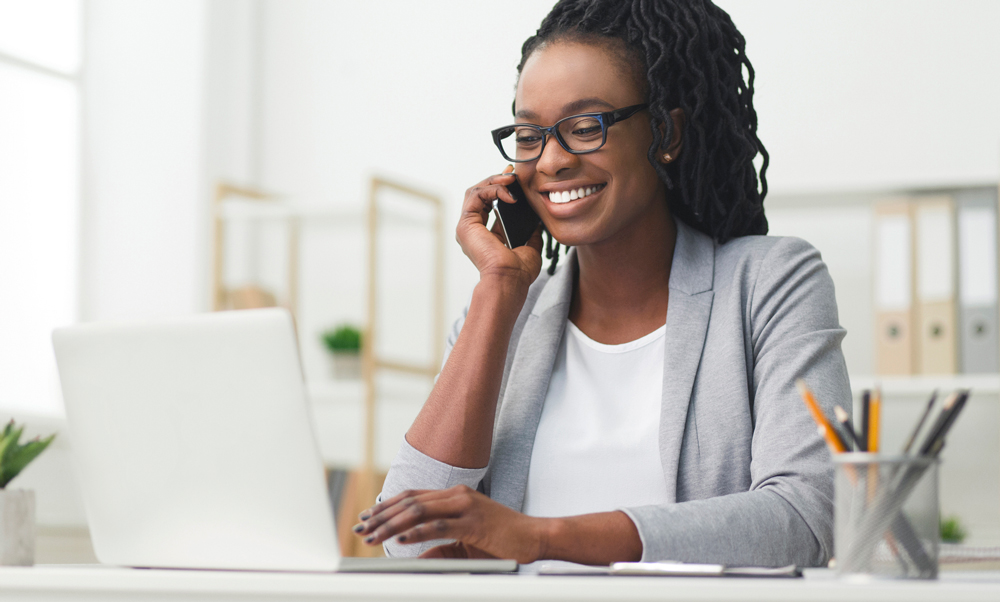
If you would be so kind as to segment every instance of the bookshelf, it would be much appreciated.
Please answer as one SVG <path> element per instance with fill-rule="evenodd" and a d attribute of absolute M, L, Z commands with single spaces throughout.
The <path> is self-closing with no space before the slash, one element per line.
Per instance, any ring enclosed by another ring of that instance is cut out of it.
<path fill-rule="evenodd" d="M 332 232 L 331 226 L 346 225 L 340 232 L 341 237 L 353 233 L 361 237 L 357 244 L 349 245 L 353 267 L 362 274 L 354 286 L 338 281 L 334 269 L 323 275 L 323 279 L 336 281 L 340 290 L 353 290 L 352 299 L 363 299 L 362 370 L 361 380 L 341 382 L 316 379 L 307 385 L 319 447 L 327 467 L 351 466 L 350 478 L 338 498 L 339 535 L 343 555 L 379 556 L 381 549 L 362 546 L 350 532 L 352 518 L 373 503 L 381 487 L 380 467 L 387 464 L 378 454 L 378 439 L 397 441 L 402 437 L 399 421 L 411 422 L 416 413 L 413 401 L 423 401 L 440 365 L 444 349 L 444 222 L 443 201 L 437 196 L 385 178 L 371 177 L 366 205 L 345 208 L 307 202 L 223 182 L 217 185 L 213 205 L 213 308 L 217 310 L 284 305 L 294 316 L 300 343 L 313 332 L 302 297 L 303 229 L 305 225 L 322 225 Z M 431 299 L 419 321 L 430 325 L 430 355 L 401 359 L 388 354 L 382 335 L 401 328 L 396 316 L 387 316 L 384 308 L 391 293 L 386 293 L 388 265 L 399 261 L 399 254 L 385 253 L 396 241 L 387 231 L 401 224 L 429 235 L 430 245 L 429 271 Z M 237 288 L 227 285 L 227 261 L 231 261 L 227 236 L 232 224 L 241 222 L 266 223 L 282 225 L 287 231 L 284 294 L 277 294 L 255 282 Z M 408 393 L 402 393 L 403 406 L 384 408 L 396 392 L 392 387 L 392 375 L 411 382 Z M 412 385 L 413 380 L 425 382 L 427 391 Z M 381 427 L 387 424 L 392 435 L 387 438 Z"/>
<path fill-rule="evenodd" d="M 851 391 L 856 398 L 866 389 L 871 389 L 877 386 L 886 395 L 926 400 L 934 390 L 945 393 L 958 389 L 971 389 L 975 396 L 995 396 L 1000 402 L 1000 374 L 961 374 L 955 375 L 878 376 L 874 375 L 851 376 Z"/>

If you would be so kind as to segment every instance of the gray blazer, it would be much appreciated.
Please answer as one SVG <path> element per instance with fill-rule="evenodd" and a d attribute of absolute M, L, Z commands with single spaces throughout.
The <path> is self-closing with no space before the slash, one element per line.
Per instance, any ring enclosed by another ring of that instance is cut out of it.
<path fill-rule="evenodd" d="M 665 337 L 665 363 L 659 435 L 661 460 L 670 500 L 665 504 L 621 509 L 634 521 L 643 544 L 643 561 L 670 560 L 748 565 L 824 565 L 832 554 L 833 508 L 833 472 L 829 453 L 795 388 L 795 379 L 804 378 L 829 416 L 835 403 L 850 411 L 852 398 L 840 343 L 847 332 L 839 325 L 832 281 L 818 251 L 801 239 L 750 235 L 720 245 L 678 220 L 678 231 L 669 282 L 670 294 Z M 408 489 L 441 489 L 463 483 L 520 512 L 522 507 L 534 439 L 555 358 L 568 319 L 575 258 L 573 253 L 551 278 L 544 271 L 533 285 L 511 335 L 500 392 L 490 463 L 479 470 L 448 466 L 423 454 L 404 442 L 390 469 L 380 500 Z M 411 556 L 429 548 L 432 542 L 407 546 L 389 541 L 384 547 L 391 556 Z M 448 338 L 449 353 L 461 331 L 464 313 Z"/>

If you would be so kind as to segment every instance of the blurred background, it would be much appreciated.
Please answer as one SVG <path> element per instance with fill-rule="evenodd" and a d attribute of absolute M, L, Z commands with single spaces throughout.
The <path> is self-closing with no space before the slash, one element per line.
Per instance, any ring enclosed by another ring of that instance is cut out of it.
<path fill-rule="evenodd" d="M 19 417 L 35 432 L 66 431 L 50 339 L 53 327 L 84 321 L 138 319 L 274 303 L 294 311 L 321 449 L 329 466 L 349 468 L 363 461 L 363 381 L 333 368 L 322 334 L 335 326 L 379 324 L 373 344 L 388 364 L 430 365 L 440 356 L 440 338 L 469 298 L 478 275 L 455 243 L 453 230 L 465 189 L 505 166 L 488 132 L 508 122 L 521 43 L 537 28 L 553 0 L 464 1 L 178 0 L 0 0 L 0 418 Z M 974 397 L 944 457 L 942 506 L 967 524 L 971 541 L 1000 544 L 1000 369 L 966 370 L 956 350 L 949 368 L 885 371 L 879 364 L 878 249 L 873 236 L 885 199 L 950 199 L 952 223 L 964 194 L 992 199 L 992 304 L 996 307 L 996 193 L 1000 167 L 1000 3 L 984 0 L 844 1 L 718 0 L 747 39 L 747 53 L 755 69 L 759 134 L 771 155 L 767 209 L 772 234 L 801 236 L 820 248 L 835 280 L 842 324 L 849 330 L 843 346 L 856 392 L 879 381 L 886 392 L 885 445 L 898 445 L 933 388 L 974 387 Z M 78 562 L 92 559 L 66 434 L 13 484 L 38 490 L 39 562 Z M 425 375 L 388 370 L 379 373 L 373 462 L 386 468 L 431 385 Z M 960 304 L 957 249 L 945 274 L 953 304 Z M 374 231 L 366 218 L 373 197 L 383 217 Z M 372 256 L 368 245 L 375 231 L 379 240 Z"/>

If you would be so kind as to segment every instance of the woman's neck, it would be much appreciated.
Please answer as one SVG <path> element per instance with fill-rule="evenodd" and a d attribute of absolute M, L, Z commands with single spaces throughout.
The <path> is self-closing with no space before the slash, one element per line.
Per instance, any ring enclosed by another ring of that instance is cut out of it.
<path fill-rule="evenodd" d="M 577 247 L 579 270 L 575 277 L 573 297 L 569 316 L 572 322 L 593 340 L 607 344 L 619 344 L 637 339 L 663 325 L 666 317 L 669 294 L 668 286 L 676 236 L 676 225 L 665 203 L 652 203 L 649 210 L 610 239 L 596 244 Z"/>

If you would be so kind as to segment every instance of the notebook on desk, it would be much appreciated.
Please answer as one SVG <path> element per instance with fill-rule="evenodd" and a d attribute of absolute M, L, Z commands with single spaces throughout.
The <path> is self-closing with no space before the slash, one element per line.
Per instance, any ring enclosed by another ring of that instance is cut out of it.
<path fill-rule="evenodd" d="M 324 477 L 324 468 L 312 427 L 291 315 L 280 309 L 214 313 L 176 319 L 132 323 L 83 325 L 55 330 L 53 337 L 75 462 L 95 552 L 101 563 L 123 566 L 190 569 L 370 572 L 512 572 L 518 568 L 514 561 L 500 560 L 341 558 Z"/>

